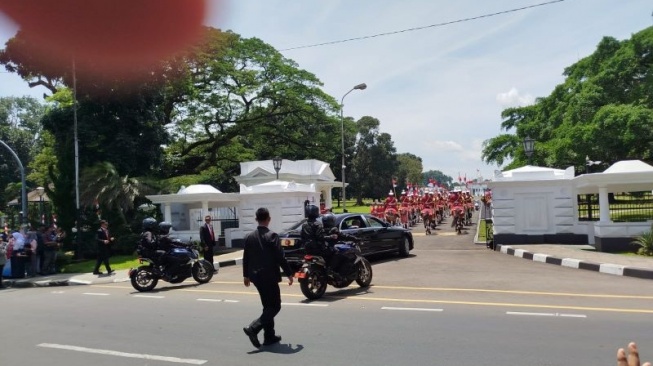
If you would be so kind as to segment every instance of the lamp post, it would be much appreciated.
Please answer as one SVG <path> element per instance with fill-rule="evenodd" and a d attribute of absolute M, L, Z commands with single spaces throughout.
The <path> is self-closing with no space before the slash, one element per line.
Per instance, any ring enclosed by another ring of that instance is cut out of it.
<path fill-rule="evenodd" d="M 368 87 L 364 82 L 355 86 L 350 90 L 346 93 L 345 93 L 341 99 L 340 109 L 341 119 L 341 132 L 342 136 L 341 145 L 342 163 L 341 167 L 342 171 L 341 173 L 342 177 L 342 192 L 343 212 L 347 212 L 346 209 L 346 188 L 345 173 L 346 167 L 345 162 L 344 127 L 344 117 L 343 113 L 344 101 L 345 97 L 354 90 L 364 90 Z"/>
<path fill-rule="evenodd" d="M 524 139 L 523 144 L 524 150 L 526 155 L 528 159 L 528 163 L 530 166 L 531 162 L 531 158 L 533 154 L 534 150 L 534 146 L 535 140 L 533 139 L 529 136 L 528 136 Z"/>
<path fill-rule="evenodd" d="M 39 220 L 41 224 L 44 224 L 43 203 L 43 201 L 44 187 L 40 186 L 36 188 L 37 193 L 39 196 Z"/>
<path fill-rule="evenodd" d="M 25 179 L 25 170 L 22 163 L 19 158 L 15 151 L 8 146 L 4 141 L 0 140 L 0 144 L 6 148 L 13 156 L 16 160 L 18 164 L 21 174 L 21 208 L 22 210 L 20 214 L 20 226 L 26 222 L 27 208 L 26 182 Z"/>
<path fill-rule="evenodd" d="M 282 163 L 282 158 L 280 157 L 274 157 L 273 160 L 273 165 L 274 169 L 276 172 L 276 178 L 278 181 L 279 177 L 279 173 Z"/>
<path fill-rule="evenodd" d="M 593 217 L 592 206 L 592 195 L 587 193 L 586 198 L 587 205 L 588 219 L 591 221 Z M 593 161 L 588 158 L 590 157 L 586 155 L 586 174 L 589 174 L 591 165 L 597 165 L 601 164 L 601 161 Z"/>

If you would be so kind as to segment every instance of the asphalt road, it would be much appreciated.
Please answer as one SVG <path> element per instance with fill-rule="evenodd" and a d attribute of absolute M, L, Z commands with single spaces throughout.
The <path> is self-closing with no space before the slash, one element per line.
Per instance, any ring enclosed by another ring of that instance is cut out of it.
<path fill-rule="evenodd" d="M 283 337 L 282 344 L 255 350 L 241 331 L 261 310 L 255 289 L 243 287 L 240 266 L 224 267 L 211 283 L 197 287 L 190 281 L 178 286 L 160 283 L 156 291 L 146 294 L 136 293 L 128 283 L 57 288 L 14 289 L 1 291 L 3 345 L 0 354 L 0 365 L 171 365 L 175 364 L 248 365 L 256 364 L 277 365 L 301 364 L 312 365 L 496 365 L 500 364 L 535 365 L 615 365 L 616 348 L 625 346 L 629 340 L 638 341 L 643 359 L 653 360 L 653 285 L 647 280 L 582 271 L 528 261 L 494 252 L 472 243 L 473 232 L 461 235 L 450 234 L 450 228 L 442 227 L 434 236 L 425 236 L 420 228 L 415 229 L 416 247 L 409 258 L 386 256 L 373 259 L 373 287 L 363 290 L 354 286 L 344 290 L 328 289 L 325 298 L 310 303 L 304 299 L 298 285 L 282 286 L 283 309 L 277 319 L 277 330 Z"/>

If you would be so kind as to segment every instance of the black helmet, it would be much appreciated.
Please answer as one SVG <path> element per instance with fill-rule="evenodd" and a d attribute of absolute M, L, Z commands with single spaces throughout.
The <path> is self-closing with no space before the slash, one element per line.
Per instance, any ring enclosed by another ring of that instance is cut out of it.
<path fill-rule="evenodd" d="M 318 218 L 320 213 L 320 212 L 319 208 L 315 205 L 313 204 L 309 204 L 305 206 L 305 216 L 310 220 L 314 220 Z"/>
<path fill-rule="evenodd" d="M 167 235 L 172 227 L 172 224 L 168 222 L 162 221 L 164 222 L 159 223 L 159 233 L 163 235 Z"/>
<path fill-rule="evenodd" d="M 336 226 L 336 218 L 334 214 L 328 213 L 322 217 L 322 222 L 324 229 L 328 229 Z"/>
<path fill-rule="evenodd" d="M 157 222 L 154 218 L 150 217 L 146 217 L 142 222 L 142 230 L 145 231 L 153 231 L 155 230 L 157 226 Z"/>

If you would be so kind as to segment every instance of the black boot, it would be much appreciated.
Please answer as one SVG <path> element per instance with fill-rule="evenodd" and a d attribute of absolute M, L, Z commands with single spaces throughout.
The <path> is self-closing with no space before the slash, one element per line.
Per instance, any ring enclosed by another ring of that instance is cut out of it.
<path fill-rule="evenodd" d="M 247 327 L 243 328 L 244 333 L 249 337 L 250 341 L 254 347 L 258 348 L 262 347 L 258 339 L 257 335 L 260 331 L 262 328 L 262 326 L 259 319 L 258 319 L 253 322 Z"/>
<path fill-rule="evenodd" d="M 281 337 L 276 335 L 275 336 L 274 322 L 273 320 L 273 322 L 265 327 L 264 328 L 264 340 L 263 345 L 266 346 L 270 345 L 275 344 L 281 341 Z"/>

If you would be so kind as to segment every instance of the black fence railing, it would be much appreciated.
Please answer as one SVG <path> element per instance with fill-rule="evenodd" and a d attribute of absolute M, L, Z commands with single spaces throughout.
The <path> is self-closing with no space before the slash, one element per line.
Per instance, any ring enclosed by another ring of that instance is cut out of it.
<path fill-rule="evenodd" d="M 220 228 L 221 226 L 220 235 L 222 237 L 224 237 L 225 233 L 225 229 L 234 228 L 238 228 L 239 226 L 239 219 L 216 219 L 213 221 L 220 222 Z"/>
<path fill-rule="evenodd" d="M 610 217 L 613 222 L 642 222 L 653 219 L 653 193 L 650 191 L 642 192 L 631 192 L 612 194 L 608 194 Z M 599 221 L 599 201 L 598 194 L 577 195 L 578 209 L 578 221 Z"/>

